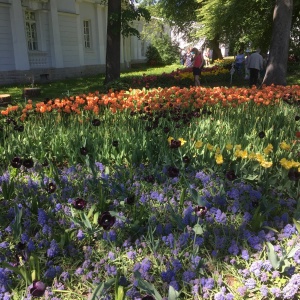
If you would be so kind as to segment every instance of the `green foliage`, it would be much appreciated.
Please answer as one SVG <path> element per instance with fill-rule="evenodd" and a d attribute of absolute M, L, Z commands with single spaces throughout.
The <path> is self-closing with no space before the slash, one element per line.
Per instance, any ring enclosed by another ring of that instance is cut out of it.
<path fill-rule="evenodd" d="M 160 38 L 158 38 L 154 40 L 152 45 L 149 45 L 146 52 L 147 62 L 150 65 L 167 65 L 178 62 L 179 58 L 179 48 L 177 44 L 172 42 L 170 38 L 166 35 L 165 35 Z"/>
<path fill-rule="evenodd" d="M 151 45 L 149 45 L 146 52 L 147 62 L 150 66 L 153 66 L 162 65 L 162 59 L 157 48 L 155 46 Z"/>

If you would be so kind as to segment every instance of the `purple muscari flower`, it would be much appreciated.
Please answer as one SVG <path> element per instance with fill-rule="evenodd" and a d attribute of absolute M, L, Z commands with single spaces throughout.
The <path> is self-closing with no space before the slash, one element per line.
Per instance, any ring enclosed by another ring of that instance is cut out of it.
<path fill-rule="evenodd" d="M 35 251 L 36 248 L 33 241 L 32 242 L 31 238 L 27 244 L 27 248 L 29 252 L 31 252 Z"/>
<path fill-rule="evenodd" d="M 175 272 L 178 272 L 181 268 L 182 270 L 182 263 L 177 259 L 173 259 L 172 261 L 172 265 Z"/>
<path fill-rule="evenodd" d="M 131 251 L 127 252 L 127 257 L 132 260 L 134 260 L 136 257 L 136 252 L 134 251 Z"/>
<path fill-rule="evenodd" d="M 180 247 L 184 247 L 188 242 L 190 234 L 188 233 L 183 233 L 179 236 L 178 243 Z"/>
<path fill-rule="evenodd" d="M 179 291 L 180 288 L 178 282 L 174 280 L 170 282 L 169 285 L 173 287 L 176 291 Z"/>
<path fill-rule="evenodd" d="M 61 273 L 60 278 L 64 281 L 68 280 L 70 277 L 69 273 L 65 271 L 66 272 L 62 272 L 62 275 Z"/>
<path fill-rule="evenodd" d="M 60 249 L 58 243 L 54 240 L 52 240 L 50 244 L 50 247 L 47 251 L 47 256 L 50 258 L 52 258 L 56 256 L 60 253 Z"/>
<path fill-rule="evenodd" d="M 46 213 L 43 209 L 39 208 L 38 211 L 38 223 L 42 226 L 46 225 L 48 221 L 48 217 Z"/>
<path fill-rule="evenodd" d="M 183 281 L 187 282 L 188 283 L 196 277 L 196 276 L 195 272 L 191 271 L 185 271 L 182 276 L 183 276 Z"/>
<path fill-rule="evenodd" d="M 54 266 L 51 266 L 50 268 L 45 271 L 44 276 L 45 277 L 51 279 L 55 278 L 57 274 L 57 270 L 56 269 Z"/>
<path fill-rule="evenodd" d="M 262 285 L 260 289 L 260 291 L 263 297 L 267 297 L 268 295 L 269 290 L 267 286 L 266 285 Z"/>
<path fill-rule="evenodd" d="M 109 251 L 108 256 L 108 257 L 110 260 L 114 260 L 115 258 L 115 254 L 113 252 Z"/>
<path fill-rule="evenodd" d="M 117 274 L 117 268 L 114 266 L 107 264 L 106 266 L 105 264 L 105 269 L 107 272 L 108 276 L 113 276 L 111 275 L 116 276 Z"/>
<path fill-rule="evenodd" d="M 240 295 L 240 296 L 244 297 L 247 291 L 247 287 L 243 286 L 242 287 L 238 287 L 237 290 L 237 291 Z"/>
<path fill-rule="evenodd" d="M 289 238 L 290 236 L 291 235 L 295 233 L 296 231 L 295 225 L 288 224 L 284 227 L 283 232 L 284 237 Z"/>
<path fill-rule="evenodd" d="M 79 229 L 77 235 L 78 240 L 83 240 L 85 236 L 85 235 L 81 229 Z"/>
<path fill-rule="evenodd" d="M 197 256 L 192 256 L 191 259 L 191 263 L 193 268 L 197 268 L 199 264 L 201 261 L 201 257 Z"/>
<path fill-rule="evenodd" d="M 281 292 L 280 288 L 276 287 L 272 287 L 270 290 L 270 291 L 274 296 L 279 298 L 281 296 Z"/>
<path fill-rule="evenodd" d="M 162 240 L 168 247 L 172 249 L 173 247 L 174 249 L 174 237 L 172 233 L 171 232 L 168 236 L 164 236 L 163 235 Z"/>
<path fill-rule="evenodd" d="M 235 255 L 237 255 L 239 252 L 239 248 L 236 242 L 237 241 L 232 241 L 231 245 L 228 250 L 229 253 Z"/>
<path fill-rule="evenodd" d="M 202 246 L 204 242 L 204 238 L 203 238 L 199 236 L 197 236 L 195 240 L 195 245 L 198 246 Z"/>
<path fill-rule="evenodd" d="M 1 242 L 0 244 L 0 248 L 4 248 L 4 249 L 8 247 L 9 245 L 9 243 L 7 242 Z"/>
<path fill-rule="evenodd" d="M 0 268 L 0 292 L 6 292 L 8 290 L 11 283 L 10 275 L 10 271 L 8 269 Z"/>
<path fill-rule="evenodd" d="M 41 281 L 34 280 L 32 284 L 28 287 L 29 289 L 30 294 L 34 297 L 42 297 L 44 294 L 46 289 L 46 285 Z"/>
<path fill-rule="evenodd" d="M 226 215 L 227 214 L 223 213 L 220 209 L 218 209 L 215 215 L 215 218 L 216 222 L 223 224 L 225 224 L 227 220 Z"/>
<path fill-rule="evenodd" d="M 218 249 L 223 249 L 225 245 L 226 241 L 226 237 L 222 236 L 216 236 L 215 239 L 215 248 Z"/>
<path fill-rule="evenodd" d="M 293 257 L 294 261 L 298 264 L 300 264 L 300 250 L 297 250 L 294 255 Z"/>
<path fill-rule="evenodd" d="M 210 176 L 206 174 L 202 171 L 199 171 L 201 172 L 196 173 L 195 177 L 198 179 L 200 179 L 203 185 L 206 186 L 210 181 Z"/>
<path fill-rule="evenodd" d="M 249 260 L 249 255 L 248 250 L 244 249 L 244 251 L 243 249 L 241 255 L 243 259 L 248 260 Z"/>
<path fill-rule="evenodd" d="M 268 273 L 264 272 L 262 272 L 260 279 L 261 282 L 267 282 L 269 278 L 268 277 Z"/>
<path fill-rule="evenodd" d="M 139 270 L 142 276 L 145 277 L 151 268 L 151 262 L 148 258 L 144 258 L 146 259 L 143 259 L 140 265 L 140 269 Z"/>
<path fill-rule="evenodd" d="M 251 273 L 252 272 L 255 276 L 260 276 L 261 272 L 261 269 L 263 265 L 263 261 L 259 260 L 260 261 L 254 261 L 251 265 L 249 269 Z"/>
<path fill-rule="evenodd" d="M 203 288 L 203 290 L 210 290 L 214 288 L 215 283 L 213 278 L 201 278 L 201 280 L 200 281 Z"/>
<path fill-rule="evenodd" d="M 253 237 L 249 237 L 248 240 L 249 245 L 254 249 L 258 251 L 261 251 L 263 247 L 261 243 L 261 242 L 260 238 L 256 236 L 251 236 Z"/>
<path fill-rule="evenodd" d="M 170 269 L 166 271 L 161 273 L 161 277 L 164 282 L 170 283 L 170 282 L 175 280 L 175 277 L 176 273 L 172 270 Z"/>
<path fill-rule="evenodd" d="M 227 191 L 227 196 L 231 198 L 231 199 L 238 200 L 239 200 L 240 195 L 240 191 L 238 189 L 234 188 L 230 189 L 232 190 Z"/>
<path fill-rule="evenodd" d="M 80 267 L 78 268 L 77 268 L 74 274 L 80 276 L 78 275 L 83 275 L 84 273 L 84 269 Z"/>
<path fill-rule="evenodd" d="M 250 278 L 245 281 L 245 285 L 247 288 L 248 289 L 254 289 L 256 286 L 256 281 L 252 278 Z"/>

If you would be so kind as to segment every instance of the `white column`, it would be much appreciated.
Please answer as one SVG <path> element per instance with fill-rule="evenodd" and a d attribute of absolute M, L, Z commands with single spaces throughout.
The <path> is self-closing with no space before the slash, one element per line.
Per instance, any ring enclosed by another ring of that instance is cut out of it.
<path fill-rule="evenodd" d="M 60 68 L 64 67 L 61 43 L 59 25 L 59 21 L 57 7 L 57 0 L 49 0 L 50 2 L 49 26 L 50 36 L 50 41 L 52 57 L 52 67 L 59 68 Z"/>
<path fill-rule="evenodd" d="M 98 49 L 98 63 L 101 64 L 105 64 L 106 60 L 106 45 L 107 41 L 106 41 L 107 21 L 107 11 L 104 6 L 98 5 L 96 5 L 96 19 L 97 23 L 96 24 L 97 32 L 97 36 L 95 41 L 97 49 Z"/>
<path fill-rule="evenodd" d="M 13 46 L 15 65 L 15 70 L 29 70 L 30 68 L 28 53 L 27 41 L 26 36 L 24 16 L 22 6 L 20 1 L 11 0 L 11 4 L 10 15 L 12 34 Z"/>
<path fill-rule="evenodd" d="M 83 35 L 83 23 L 81 19 L 80 12 L 80 5 L 79 3 L 75 3 L 75 10 L 77 15 L 76 17 L 77 35 L 78 44 L 79 58 L 79 62 L 78 62 L 80 66 L 84 65 L 84 54 Z"/>

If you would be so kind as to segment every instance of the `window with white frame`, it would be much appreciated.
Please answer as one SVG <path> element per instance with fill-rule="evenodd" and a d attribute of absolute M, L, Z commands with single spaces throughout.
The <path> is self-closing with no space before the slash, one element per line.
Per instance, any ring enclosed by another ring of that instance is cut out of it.
<path fill-rule="evenodd" d="M 28 50 L 38 50 L 37 30 L 37 29 L 35 12 L 30 11 L 26 11 L 25 14 L 25 18 L 26 34 L 27 40 Z"/>
<path fill-rule="evenodd" d="M 91 47 L 91 31 L 90 20 L 84 20 L 83 23 L 84 42 L 84 45 L 86 49 L 90 49 Z"/>

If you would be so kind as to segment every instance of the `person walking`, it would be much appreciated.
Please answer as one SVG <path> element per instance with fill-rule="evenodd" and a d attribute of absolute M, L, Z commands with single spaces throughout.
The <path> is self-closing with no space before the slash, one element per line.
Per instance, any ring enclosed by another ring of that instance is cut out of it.
<path fill-rule="evenodd" d="M 259 73 L 263 68 L 263 58 L 260 54 L 260 49 L 257 49 L 256 52 L 252 53 L 249 58 L 247 66 L 250 72 L 250 76 L 249 85 L 251 88 L 254 84 L 255 85 L 257 86 L 258 82 Z"/>
<path fill-rule="evenodd" d="M 194 56 L 193 63 L 193 71 L 195 86 L 200 86 L 200 78 L 202 67 L 204 63 L 204 59 L 201 50 L 200 52 L 197 48 L 193 48 L 192 51 L 191 51 Z"/>
<path fill-rule="evenodd" d="M 244 66 L 245 60 L 245 55 L 243 49 L 240 49 L 235 59 L 235 66 L 237 73 L 241 73 Z"/>

